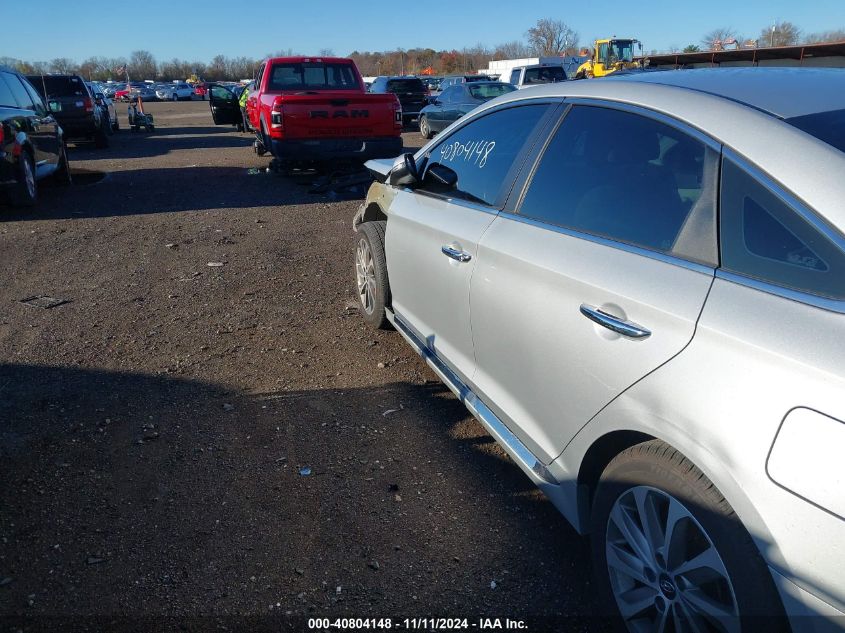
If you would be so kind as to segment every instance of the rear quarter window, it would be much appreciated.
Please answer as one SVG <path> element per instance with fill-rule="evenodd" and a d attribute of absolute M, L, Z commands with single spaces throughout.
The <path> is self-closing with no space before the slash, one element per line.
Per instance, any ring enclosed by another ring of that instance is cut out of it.
<path fill-rule="evenodd" d="M 0 106 L 17 108 L 19 105 L 14 97 L 14 96 L 8 83 L 7 83 L 10 77 L 15 78 L 8 73 L 4 72 L 0 72 Z"/>
<path fill-rule="evenodd" d="M 812 211 L 799 212 L 774 190 L 753 176 L 733 161 L 724 159 L 722 169 L 722 184 L 720 214 L 720 239 L 722 247 L 722 269 L 740 274 L 785 288 L 833 299 L 845 300 L 845 252 L 834 242 L 834 236 L 842 238 L 833 227 L 828 227 L 818 218 L 808 219 L 805 215 Z"/>
<path fill-rule="evenodd" d="M 786 122 L 817 138 L 839 150 L 845 153 L 845 109 L 830 111 L 786 119 Z"/>

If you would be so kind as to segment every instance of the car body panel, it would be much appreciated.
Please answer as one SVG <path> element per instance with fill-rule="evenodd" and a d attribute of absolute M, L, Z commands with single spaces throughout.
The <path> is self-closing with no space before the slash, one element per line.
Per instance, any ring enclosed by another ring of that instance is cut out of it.
<path fill-rule="evenodd" d="M 713 271 L 699 266 L 689 267 L 664 261 L 522 221 L 518 216 L 496 218 L 479 246 L 477 270 L 471 287 L 472 325 L 478 369 L 472 380 L 482 397 L 541 460 L 548 464 L 562 451 L 566 442 L 611 399 L 679 352 L 690 341 L 713 278 Z M 652 332 L 646 339 L 632 339 L 610 331 L 586 318 L 579 310 L 585 304 L 638 324 Z"/>
<path fill-rule="evenodd" d="M 470 321 L 469 290 L 479 240 L 495 216 L 471 206 L 457 205 L 433 196 L 425 196 L 399 190 L 391 203 L 386 241 L 386 255 L 390 272 L 391 286 L 397 288 L 392 297 L 393 309 L 407 324 L 411 324 L 425 344 L 465 381 L 475 368 Z M 461 263 L 447 257 L 441 250 L 446 245 L 470 254 L 472 260 Z"/>

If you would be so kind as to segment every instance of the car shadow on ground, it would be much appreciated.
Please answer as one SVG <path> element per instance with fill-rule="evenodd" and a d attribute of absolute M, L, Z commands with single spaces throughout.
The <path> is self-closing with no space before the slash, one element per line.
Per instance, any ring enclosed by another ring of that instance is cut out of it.
<path fill-rule="evenodd" d="M 244 208 L 263 207 L 282 207 L 288 205 L 331 202 L 340 198 L 330 191 L 325 193 L 309 193 L 313 179 L 293 179 L 262 169 L 254 168 L 187 165 L 168 169 L 136 169 L 102 174 L 88 169 L 76 171 L 81 183 L 69 187 L 59 186 L 47 180 L 39 183 L 39 201 L 37 207 L 31 209 L 0 206 L 0 221 L 20 221 L 67 218 L 102 217 L 225 209 L 237 212 Z M 180 184 L 185 179 L 191 179 L 191 190 L 181 189 Z M 367 188 L 362 187 L 355 195 L 362 198 Z M 163 196 L 160 191 L 169 191 Z"/>
<path fill-rule="evenodd" d="M 588 547 L 510 461 L 490 449 L 488 437 L 441 385 L 397 383 L 369 388 L 307 390 L 248 395 L 217 385 L 169 375 L 146 375 L 75 368 L 0 364 L 0 525 L 4 554 L 0 561 L 0 616 L 36 625 L 55 615 L 65 625 L 104 615 L 188 619 L 198 615 L 263 616 L 273 612 L 304 616 L 345 614 L 357 617 L 400 615 L 526 617 L 564 615 L 590 620 L 597 612 L 586 577 Z"/>
<path fill-rule="evenodd" d="M 253 136 L 244 134 L 234 134 L 234 128 L 228 126 L 223 128 L 209 127 L 168 127 L 157 124 L 152 132 L 141 131 L 135 132 L 125 129 L 109 137 L 109 148 L 96 149 L 92 143 L 82 142 L 69 148 L 69 156 L 72 166 L 74 160 L 94 161 L 127 158 L 146 158 L 160 156 L 182 150 L 239 148 L 252 146 Z"/>

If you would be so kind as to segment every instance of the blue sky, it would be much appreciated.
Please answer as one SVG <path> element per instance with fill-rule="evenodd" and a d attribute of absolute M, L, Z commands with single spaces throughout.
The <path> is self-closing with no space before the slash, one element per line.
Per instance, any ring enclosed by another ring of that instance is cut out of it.
<path fill-rule="evenodd" d="M 789 20 L 807 32 L 845 28 L 845 0 L 709 0 L 695 3 L 661 0 L 603 3 L 538 0 L 529 3 L 474 0 L 405 2 L 330 0 L 252 0 L 248 3 L 229 0 L 143 0 L 139 2 L 75 2 L 68 0 L 40 0 L 37 4 L 38 30 L 8 29 L 4 36 L 0 55 L 33 61 L 47 61 L 56 57 L 68 57 L 80 62 L 89 56 L 119 57 L 138 49 L 148 49 L 159 61 L 174 58 L 208 61 L 215 55 L 261 57 L 268 52 L 290 49 L 310 55 L 326 47 L 343 56 L 354 50 L 389 50 L 427 46 L 438 49 L 471 47 L 479 42 L 490 46 L 523 37 L 526 30 L 542 16 L 563 20 L 578 32 L 582 45 L 597 37 L 613 35 L 639 37 L 647 50 L 697 43 L 708 30 L 728 25 L 748 37 L 757 37 L 761 28 L 773 20 Z"/>

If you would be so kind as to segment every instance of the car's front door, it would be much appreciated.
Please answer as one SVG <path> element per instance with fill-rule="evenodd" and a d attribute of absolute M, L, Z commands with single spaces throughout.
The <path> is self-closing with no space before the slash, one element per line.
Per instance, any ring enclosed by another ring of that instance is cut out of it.
<path fill-rule="evenodd" d="M 228 88 L 215 84 L 210 84 L 208 90 L 209 100 L 212 117 L 215 125 L 237 125 L 242 119 L 238 99 Z"/>
<path fill-rule="evenodd" d="M 550 462 L 592 417 L 625 389 L 679 353 L 690 341 L 713 279 L 717 259 L 716 210 L 719 147 L 677 125 L 639 113 L 607 107 L 576 105 L 567 113 L 537 165 L 517 213 L 500 215 L 485 233 L 477 252 L 478 265 L 471 284 L 472 326 L 477 364 L 473 382 L 480 397 L 542 461 Z"/>
<path fill-rule="evenodd" d="M 25 126 L 26 133 L 33 143 L 35 155 L 35 167 L 39 177 L 53 169 L 58 162 L 59 154 L 61 150 L 59 143 L 58 125 L 51 112 L 49 112 L 40 94 L 25 80 L 12 73 L 2 72 L 3 78 L 21 107 L 27 111 Z"/>
<path fill-rule="evenodd" d="M 470 325 L 469 286 L 476 260 L 478 242 L 504 203 L 535 132 L 542 124 L 551 107 L 548 103 L 505 108 L 473 120 L 443 139 L 419 158 L 423 180 L 412 189 L 400 187 L 390 207 L 386 235 L 386 252 L 394 312 L 401 325 L 408 326 L 425 345 L 464 380 L 471 376 L 475 366 Z"/>

